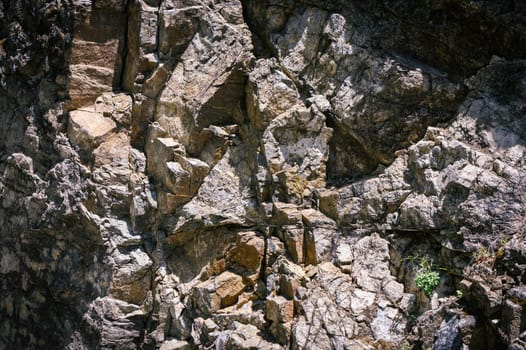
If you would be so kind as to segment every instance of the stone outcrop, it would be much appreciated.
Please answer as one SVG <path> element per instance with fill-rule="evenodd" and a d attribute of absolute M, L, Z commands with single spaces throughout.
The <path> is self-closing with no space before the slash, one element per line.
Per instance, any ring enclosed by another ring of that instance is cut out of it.
<path fill-rule="evenodd" d="M 526 349 L 526 125 L 526 8 L 519 1 L 401 1 L 139 0 L 69 0 L 35 1 L 0 1 L 0 273 L 0 349 L 498 349 Z"/>
<path fill-rule="evenodd" d="M 92 104 L 102 93 L 110 92 L 115 88 L 119 87 L 124 61 L 124 49 L 126 45 L 127 1 L 123 0 L 86 2 L 79 0 L 74 0 L 72 5 L 74 6 L 74 25 L 68 63 L 70 72 L 69 81 L 69 98 L 68 109 L 76 109 Z"/>

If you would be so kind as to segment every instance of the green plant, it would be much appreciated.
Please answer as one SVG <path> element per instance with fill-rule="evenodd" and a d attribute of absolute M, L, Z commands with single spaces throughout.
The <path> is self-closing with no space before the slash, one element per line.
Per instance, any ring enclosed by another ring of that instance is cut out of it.
<path fill-rule="evenodd" d="M 494 252 L 485 247 L 481 247 L 473 254 L 473 258 L 476 264 L 491 264 L 495 261 L 496 255 Z"/>
<path fill-rule="evenodd" d="M 461 299 L 463 296 L 463 294 L 461 290 L 456 290 L 456 294 L 457 298 Z"/>
<path fill-rule="evenodd" d="M 489 251 L 486 247 L 481 247 L 475 252 L 474 256 L 476 261 L 483 261 L 488 259 L 492 256 L 491 255 Z"/>
<path fill-rule="evenodd" d="M 419 259 L 420 261 L 420 265 L 415 278 L 415 282 L 417 286 L 425 292 L 429 297 L 432 293 L 438 285 L 440 281 L 440 276 L 438 272 L 433 269 L 432 263 L 427 258 L 423 257 Z"/>

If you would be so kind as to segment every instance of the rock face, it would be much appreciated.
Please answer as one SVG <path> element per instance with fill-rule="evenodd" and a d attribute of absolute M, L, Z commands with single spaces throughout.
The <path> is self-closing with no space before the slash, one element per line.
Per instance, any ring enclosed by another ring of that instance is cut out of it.
<path fill-rule="evenodd" d="M 68 0 L 34 1 L 0 1 L 0 310 L 0 349 L 498 349 L 526 349 L 526 9 L 520 1 L 321 1 L 283 0 Z"/>

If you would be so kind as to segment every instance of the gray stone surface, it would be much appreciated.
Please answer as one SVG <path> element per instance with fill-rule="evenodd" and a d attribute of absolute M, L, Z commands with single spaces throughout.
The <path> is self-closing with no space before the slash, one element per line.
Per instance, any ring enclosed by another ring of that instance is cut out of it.
<path fill-rule="evenodd" d="M 31 1 L 0 1 L 0 296 L 0 349 L 400 349 L 404 348 L 463 349 L 525 348 L 526 250 L 526 123 L 523 115 L 526 109 L 526 8 L 519 1 L 423 1 L 211 0 L 61 0 Z M 419 281 L 439 276 L 425 293 Z"/>

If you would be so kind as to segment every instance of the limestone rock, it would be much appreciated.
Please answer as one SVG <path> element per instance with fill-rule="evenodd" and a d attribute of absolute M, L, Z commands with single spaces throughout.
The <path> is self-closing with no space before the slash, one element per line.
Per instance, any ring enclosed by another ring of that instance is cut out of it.
<path fill-rule="evenodd" d="M 168 239 L 170 243 L 181 244 L 192 236 L 196 229 L 217 227 L 225 225 L 250 223 L 254 221 L 257 216 L 256 210 L 255 197 L 250 186 L 248 166 L 243 156 L 246 148 L 241 145 L 228 151 L 215 167 L 211 170 L 196 194 L 191 201 L 179 208 L 179 218 L 171 235 Z M 233 164 L 237 164 L 238 168 L 244 171 L 234 172 Z"/>
<path fill-rule="evenodd" d="M 242 277 L 231 272 L 226 271 L 218 276 L 212 278 L 211 280 L 199 283 L 193 290 L 192 298 L 195 306 L 205 315 L 209 315 L 214 312 L 231 305 L 235 304 L 239 295 L 241 294 L 245 287 Z"/>
<path fill-rule="evenodd" d="M 280 234 L 285 242 L 288 251 L 292 258 L 293 262 L 300 264 L 306 261 L 305 257 L 306 253 L 305 240 L 305 230 L 301 224 L 299 228 L 297 225 L 288 225 L 280 227 Z M 309 248 L 311 248 L 310 256 L 315 255 L 315 248 L 311 242 L 310 243 Z M 312 249 L 314 249 L 314 254 L 312 253 Z"/>
<path fill-rule="evenodd" d="M 89 109 L 83 109 L 70 112 L 70 120 L 68 130 L 68 134 L 72 142 L 85 150 L 91 150 L 100 144 L 104 139 L 107 136 L 116 128 L 115 122 L 109 118 L 104 117 L 102 114 Z"/>
<path fill-rule="evenodd" d="M 203 7 L 201 12 L 198 7 L 186 10 L 183 6 L 183 11 L 197 11 L 184 23 L 179 24 L 185 31 L 177 30 L 178 24 L 174 25 L 172 31 L 163 31 L 167 34 L 174 33 L 182 38 L 175 40 L 184 45 L 186 40 L 187 44 L 180 58 L 181 63 L 176 66 L 168 79 L 165 87 L 159 95 L 159 103 L 156 113 L 156 119 L 166 124 L 166 128 L 173 130 L 173 136 L 185 145 L 190 147 L 192 133 L 210 125 L 221 125 L 233 120 L 243 94 L 239 88 L 243 83 L 243 69 L 250 64 L 251 57 L 250 50 L 250 34 L 244 24 L 231 25 L 220 15 Z M 230 5 L 241 8 L 241 3 L 233 0 Z M 195 27 L 190 18 L 194 16 L 198 19 Z M 162 44 L 171 37 L 164 35 Z M 230 41 L 217 40 L 224 37 L 228 37 Z M 165 12 L 171 16 L 178 15 L 174 13 Z"/>
<path fill-rule="evenodd" d="M 128 164 L 130 149 L 128 137 L 123 133 L 116 134 L 112 134 L 93 151 L 94 159 L 94 166 L 97 167 L 111 166 L 113 168 L 129 168 L 129 164 Z"/>
<path fill-rule="evenodd" d="M 268 297 L 266 300 L 266 317 L 270 320 L 277 323 L 287 323 L 292 321 L 294 315 L 293 311 L 293 302 L 281 296 L 276 296 L 272 297 Z"/>
<path fill-rule="evenodd" d="M 357 285 L 365 290 L 373 292 L 384 289 L 388 281 L 393 279 L 390 273 L 389 266 L 389 257 L 388 242 L 375 235 L 361 239 L 358 241 L 353 250 L 354 259 L 353 264 L 353 275 L 355 276 Z M 394 281 L 391 282 L 398 286 L 393 290 L 394 294 L 388 296 L 394 304 L 401 299 L 403 291 L 403 286 Z"/>
<path fill-rule="evenodd" d="M 273 48 L 287 71 L 296 78 L 304 76 L 314 93 L 332 96 L 329 110 L 335 114 L 335 144 L 339 151 L 333 157 L 329 165 L 332 174 L 338 176 L 352 176 L 373 170 L 378 163 L 387 163 L 393 160 L 392 152 L 401 147 L 405 147 L 422 136 L 421 132 L 427 125 L 445 120 L 432 112 L 436 109 L 447 109 L 450 117 L 454 109 L 449 106 L 457 104 L 461 88 L 423 65 L 392 56 L 364 49 L 363 41 L 369 34 L 356 34 L 361 26 L 367 27 L 366 23 L 348 23 L 346 17 L 339 13 L 331 13 L 323 8 L 312 8 L 288 16 L 275 32 L 271 29 L 267 41 Z M 271 9 L 262 9 L 263 15 L 272 16 Z M 404 119 L 398 119 L 400 115 L 404 115 Z"/>
<path fill-rule="evenodd" d="M 523 240 L 514 238 L 505 244 L 503 251 L 503 255 L 500 263 L 504 266 L 504 267 L 510 274 L 519 278 L 524 282 L 524 272 L 522 268 L 526 263 L 526 245 Z"/>
<path fill-rule="evenodd" d="M 249 325 L 244 325 L 236 322 L 233 325 L 234 330 L 222 331 L 215 342 L 216 349 L 231 349 L 242 350 L 257 349 L 261 348 L 275 350 L 281 349 L 282 348 L 278 345 L 267 341 L 259 335 L 259 331 L 256 327 Z"/>
<path fill-rule="evenodd" d="M 521 331 L 521 323 L 524 317 L 524 310 L 523 306 L 508 299 L 504 303 L 502 311 L 502 323 L 501 327 L 510 337 L 510 339 L 516 339 L 520 337 Z"/>
<path fill-rule="evenodd" d="M 124 127 L 129 127 L 131 122 L 132 103 L 133 103 L 132 99 L 129 95 L 122 93 L 106 93 L 96 98 L 94 105 L 95 111 L 103 114 L 104 116 L 113 118 L 115 122 Z"/>
<path fill-rule="evenodd" d="M 334 221 L 324 215 L 320 212 L 312 209 L 302 210 L 302 217 L 305 227 L 305 262 L 308 264 L 316 264 L 325 261 L 330 261 L 332 257 L 333 242 L 338 233 L 337 227 Z"/>
<path fill-rule="evenodd" d="M 270 122 L 262 137 L 264 144 L 265 157 L 272 173 L 277 174 L 281 172 L 289 182 L 286 182 L 286 197 L 291 198 L 297 197 L 301 199 L 305 185 L 297 184 L 300 178 L 321 185 L 325 180 L 325 168 L 328 157 L 328 143 L 332 135 L 332 129 L 325 127 L 325 117 L 320 113 L 314 110 L 309 110 L 300 105 L 286 111 Z M 296 172 L 299 174 L 298 179 L 291 178 Z"/>
<path fill-rule="evenodd" d="M 115 299 L 105 297 L 96 299 L 90 306 L 90 310 L 85 320 L 85 327 L 89 328 L 93 331 L 100 332 L 105 347 L 127 347 L 131 349 L 137 349 L 136 342 L 140 336 L 139 332 L 135 329 L 135 323 L 138 320 L 144 320 L 146 316 L 142 310 L 138 306 Z M 84 344 L 75 344 L 75 336 L 73 342 L 69 348 L 75 348 Z"/>
<path fill-rule="evenodd" d="M 12 0 L 0 4 L 0 349 L 260 349 L 497 348 L 526 349 L 525 315 L 526 253 L 525 241 L 526 101 L 526 9 L 522 1 L 423 0 L 417 3 L 409 1 L 229 0 Z M 429 296 L 415 284 L 417 275 L 438 272 L 438 284 Z"/>
<path fill-rule="evenodd" d="M 243 324 L 254 326 L 261 330 L 264 330 L 266 322 L 263 311 L 251 300 L 246 300 L 251 297 L 250 293 L 243 293 L 238 300 L 238 304 L 226 308 L 217 313 L 213 317 L 213 321 L 216 326 L 214 330 L 224 329 L 228 329 L 235 321 Z"/>
<path fill-rule="evenodd" d="M 159 199 L 159 203 L 161 211 L 166 214 L 174 212 L 176 208 L 192 199 L 199 189 L 202 181 L 208 172 L 210 166 L 196 158 L 185 157 L 186 153 L 183 146 L 172 138 L 157 137 L 150 142 L 147 150 L 147 154 L 151 155 L 148 159 L 148 166 L 153 176 L 158 183 Z"/>
<path fill-rule="evenodd" d="M 373 293 L 354 288 L 351 277 L 342 273 L 333 265 L 329 263 L 324 263 L 318 266 L 316 278 L 308 286 L 308 292 L 304 300 L 300 301 L 301 313 L 293 325 L 292 332 L 294 336 L 294 346 L 307 349 L 327 346 L 336 340 L 342 346 L 358 346 L 354 339 L 362 330 L 360 322 L 366 320 L 371 323 L 372 336 L 370 343 L 379 342 L 396 344 L 400 342 L 403 331 L 403 326 L 399 322 L 406 319 L 396 307 L 388 306 L 390 302 L 384 303 L 378 302 L 376 293 L 382 293 L 379 288 Z"/>
<path fill-rule="evenodd" d="M 304 349 L 313 348 L 323 348 L 331 345 L 330 334 L 338 334 L 338 342 L 343 345 L 346 344 L 350 345 L 350 339 L 354 338 L 356 323 L 348 313 L 344 311 L 342 303 L 350 302 L 350 298 L 343 292 L 352 290 L 352 283 L 349 277 L 344 275 L 338 275 L 337 269 L 332 269 L 328 266 L 323 265 L 322 269 L 317 272 L 323 277 L 326 270 L 334 282 L 332 289 L 326 289 L 322 286 L 316 289 L 312 289 L 305 299 L 300 303 L 302 312 L 294 323 L 292 328 L 293 340 L 293 347 Z"/>
<path fill-rule="evenodd" d="M 302 222 L 302 214 L 300 209 L 296 205 L 287 203 L 278 202 L 274 202 L 273 205 L 272 220 L 274 224 L 282 226 L 289 225 L 296 225 Z"/>
<path fill-rule="evenodd" d="M 138 1 L 129 4 L 128 11 L 127 49 L 122 84 L 129 91 L 134 91 L 136 81 L 141 73 L 144 81 L 144 74 L 152 70 L 156 65 L 155 54 L 154 54 L 157 44 L 157 36 L 159 29 L 158 20 L 159 4 L 155 2 Z"/>
<path fill-rule="evenodd" d="M 115 249 L 119 247 L 126 247 L 140 245 L 141 241 L 141 235 L 134 235 L 131 229 L 126 221 L 114 219 L 106 218 L 101 223 L 102 228 L 101 231 L 103 238 L 108 241 L 112 249 Z"/>
<path fill-rule="evenodd" d="M 278 202 L 273 202 L 273 209 L 272 222 L 279 226 L 279 230 L 278 234 L 284 242 L 287 248 L 287 250 L 295 263 L 304 263 L 304 230 L 300 208 L 294 205 Z"/>
<path fill-rule="evenodd" d="M 162 350 L 187 350 L 192 349 L 192 346 L 186 341 L 174 339 L 170 340 L 167 340 L 162 343 L 159 349 Z"/>
<path fill-rule="evenodd" d="M 115 298 L 140 305 L 146 297 L 151 283 L 151 271 L 152 261 L 146 253 L 137 247 L 129 252 L 125 250 L 116 254 L 113 260 L 115 265 L 114 270 L 114 277 L 110 289 L 110 295 Z"/>
<path fill-rule="evenodd" d="M 118 85 L 123 65 L 122 54 L 126 32 L 126 10 L 124 5 L 116 6 L 101 6 L 98 1 L 78 2 L 75 16 L 76 26 L 71 51 L 70 66 L 71 74 L 69 86 L 70 101 L 68 105 L 69 109 L 75 109 L 89 105 L 95 102 L 96 98 L 104 92 L 110 92 Z M 89 8 L 94 5 L 100 5 L 93 8 Z"/>
<path fill-rule="evenodd" d="M 236 243 L 236 253 L 235 259 L 238 264 L 250 272 L 254 273 L 259 271 L 263 258 L 265 251 L 265 244 L 263 238 L 257 236 L 256 232 L 246 232 L 238 235 Z"/>
<path fill-rule="evenodd" d="M 264 130 L 270 123 L 274 119 L 293 107 L 298 103 L 300 96 L 294 83 L 280 68 L 275 60 L 258 60 L 249 77 L 249 82 L 247 86 L 247 98 L 251 99 L 247 101 L 249 117 L 253 118 L 253 122 L 258 129 Z"/>
<path fill-rule="evenodd" d="M 418 322 L 419 331 L 426 335 L 422 337 L 423 346 L 433 347 L 444 349 L 453 346 L 464 346 L 467 344 L 475 344 L 478 346 L 494 346 L 494 338 L 487 344 L 484 336 L 479 339 L 471 339 L 472 334 L 476 321 L 475 317 L 472 315 L 460 313 L 455 304 L 451 304 L 452 300 L 449 300 L 437 309 L 428 311 L 422 315 L 419 324 Z M 427 334 L 432 335 L 434 336 L 427 336 Z"/>

